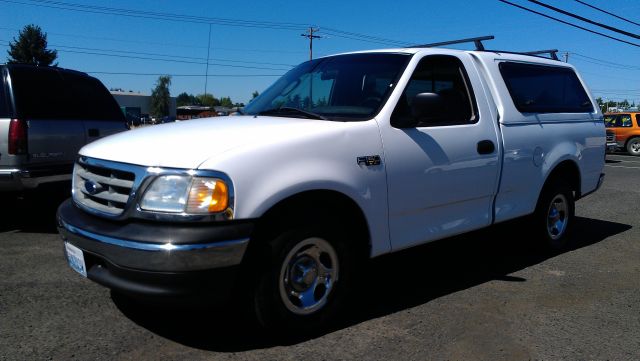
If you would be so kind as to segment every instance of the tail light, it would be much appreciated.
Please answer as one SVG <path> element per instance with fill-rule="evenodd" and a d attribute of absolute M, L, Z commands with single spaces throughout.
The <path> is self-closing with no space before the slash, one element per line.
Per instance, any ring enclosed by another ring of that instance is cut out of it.
<path fill-rule="evenodd" d="M 27 124 L 24 120 L 16 119 L 11 119 L 9 128 L 8 149 L 8 153 L 14 155 L 20 155 L 27 154 Z"/>

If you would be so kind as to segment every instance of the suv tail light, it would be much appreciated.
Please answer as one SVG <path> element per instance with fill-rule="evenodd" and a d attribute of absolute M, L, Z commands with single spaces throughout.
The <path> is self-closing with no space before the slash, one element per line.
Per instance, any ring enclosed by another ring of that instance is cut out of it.
<path fill-rule="evenodd" d="M 8 153 L 14 155 L 20 155 L 27 154 L 27 125 L 26 121 L 18 119 L 12 119 L 10 123 L 9 129 L 8 148 Z"/>

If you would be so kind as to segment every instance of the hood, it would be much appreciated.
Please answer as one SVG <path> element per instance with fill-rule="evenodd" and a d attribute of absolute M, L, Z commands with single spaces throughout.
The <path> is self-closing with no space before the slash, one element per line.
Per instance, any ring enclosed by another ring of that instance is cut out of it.
<path fill-rule="evenodd" d="M 230 116 L 196 119 L 173 123 L 144 127 L 116 134 L 91 143 L 82 148 L 79 153 L 88 157 L 139 165 L 191 169 L 195 169 L 206 160 L 236 148 L 249 144 L 281 142 L 309 134 L 317 134 L 330 129 L 339 123 L 329 121 L 293 118 L 258 116 Z"/>

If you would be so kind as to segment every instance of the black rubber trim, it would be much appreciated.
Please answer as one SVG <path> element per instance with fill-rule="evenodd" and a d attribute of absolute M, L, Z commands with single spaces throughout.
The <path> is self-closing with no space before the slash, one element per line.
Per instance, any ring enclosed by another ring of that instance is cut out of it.
<path fill-rule="evenodd" d="M 91 215 L 81 210 L 73 203 L 72 199 L 68 199 L 58 207 L 58 217 L 66 223 L 76 226 L 81 226 L 83 230 L 109 237 L 126 240 L 145 243 L 158 243 L 165 239 L 170 239 L 172 244 L 186 244 L 209 243 L 219 241 L 225 241 L 245 238 L 249 238 L 254 228 L 255 220 L 222 221 L 204 224 L 198 223 L 183 224 L 179 223 L 164 223 L 138 220 L 130 221 L 113 221 Z"/>
<path fill-rule="evenodd" d="M 91 280 L 101 285 L 119 292 L 135 296 L 164 297 L 178 297 L 203 296 L 221 298 L 226 298 L 235 284 L 240 266 L 235 266 L 203 271 L 173 273 L 163 272 L 153 272 L 134 270 L 118 266 L 93 253 L 84 251 L 86 265 L 88 270 L 87 277 Z"/>

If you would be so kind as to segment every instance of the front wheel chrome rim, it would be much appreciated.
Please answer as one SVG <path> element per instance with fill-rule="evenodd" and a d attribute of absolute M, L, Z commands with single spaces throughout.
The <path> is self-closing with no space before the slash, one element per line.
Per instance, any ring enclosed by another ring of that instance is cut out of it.
<path fill-rule="evenodd" d="M 283 302 L 287 309 L 295 314 L 302 315 L 312 314 L 325 306 L 337 280 L 339 269 L 337 253 L 329 242 L 321 238 L 312 237 L 304 240 L 294 246 L 284 259 L 280 272 L 279 283 L 279 291 Z"/>
<path fill-rule="evenodd" d="M 634 141 L 630 146 L 632 152 L 635 153 L 640 153 L 640 141 Z"/>
<path fill-rule="evenodd" d="M 552 240 L 556 240 L 562 237 L 567 227 L 568 219 L 569 215 L 567 198 L 563 194 L 559 194 L 554 197 L 549 206 L 547 218 L 547 230 L 549 235 Z"/>

